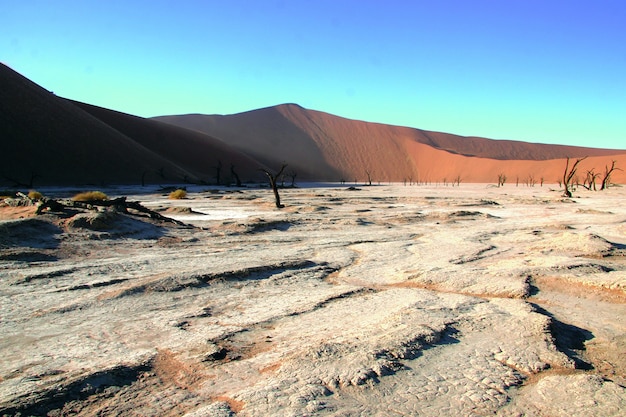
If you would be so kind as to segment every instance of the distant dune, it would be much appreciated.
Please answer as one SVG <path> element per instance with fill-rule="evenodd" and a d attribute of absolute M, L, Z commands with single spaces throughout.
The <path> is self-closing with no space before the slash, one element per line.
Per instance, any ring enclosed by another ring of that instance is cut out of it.
<path fill-rule="evenodd" d="M 580 168 L 580 173 L 593 168 L 600 172 L 615 159 L 618 166 L 626 167 L 626 150 L 613 150 L 542 144 L 462 136 L 346 119 L 318 111 L 308 110 L 294 104 L 286 104 L 233 115 L 201 115 L 197 114 L 157 117 L 158 120 L 200 131 L 214 136 L 268 164 L 278 165 L 279 161 L 285 161 L 306 176 L 327 180 L 365 181 L 368 171 L 374 181 L 402 181 L 410 179 L 417 181 L 440 182 L 459 177 L 465 182 L 496 182 L 499 173 L 505 174 L 509 181 L 525 181 L 533 178 L 553 183 L 562 175 L 566 157 L 577 158 L 588 156 Z M 620 182 L 626 181 L 624 172 L 616 172 L 613 179 Z"/>
<path fill-rule="evenodd" d="M 0 151 L 4 159 L 0 169 L 0 183 L 4 186 L 137 184 L 142 183 L 232 183 L 231 166 L 243 181 L 264 181 L 261 169 L 278 170 L 282 164 L 289 164 L 288 172 L 296 173 L 298 181 L 366 181 L 369 175 L 373 182 L 388 181 L 450 182 L 456 179 L 466 182 L 496 183 L 499 174 L 505 174 L 510 182 L 544 181 L 554 184 L 562 175 L 566 157 L 577 158 L 588 156 L 578 171 L 583 177 L 588 169 L 602 172 L 614 159 L 619 168 L 626 169 L 626 150 L 613 150 L 542 144 L 459 136 L 445 133 L 352 120 L 290 104 L 275 106 L 233 115 L 208 115 L 192 114 L 146 119 L 58 97 L 0 63 Z M 613 182 L 626 183 L 625 171 L 615 171 Z"/>

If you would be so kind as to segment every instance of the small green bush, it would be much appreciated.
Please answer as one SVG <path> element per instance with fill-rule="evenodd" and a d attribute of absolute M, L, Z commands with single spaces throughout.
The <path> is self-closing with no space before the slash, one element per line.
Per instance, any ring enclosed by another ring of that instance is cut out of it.
<path fill-rule="evenodd" d="M 173 191 L 170 193 L 168 198 L 171 199 L 182 199 L 186 197 L 188 195 L 187 194 L 186 190 L 180 189 L 176 189 L 178 190 Z"/>
<path fill-rule="evenodd" d="M 108 200 L 108 196 L 104 193 L 100 191 L 90 191 L 88 192 L 84 192 L 77 194 L 73 197 L 72 198 L 73 201 L 101 201 Z"/>
<path fill-rule="evenodd" d="M 43 199 L 43 195 L 39 192 L 34 190 L 30 190 L 28 194 L 28 197 L 33 200 L 39 200 Z"/>

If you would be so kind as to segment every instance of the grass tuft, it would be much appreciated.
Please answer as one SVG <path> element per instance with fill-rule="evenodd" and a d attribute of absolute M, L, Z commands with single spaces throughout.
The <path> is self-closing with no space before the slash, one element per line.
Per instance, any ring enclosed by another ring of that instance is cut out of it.
<path fill-rule="evenodd" d="M 43 195 L 39 192 L 34 190 L 32 190 L 28 192 L 28 197 L 33 200 L 41 200 L 43 199 Z"/>
<path fill-rule="evenodd" d="M 187 194 L 186 190 L 180 189 L 176 189 L 178 190 L 173 191 L 170 193 L 168 198 L 171 199 L 182 199 L 186 197 L 188 195 Z"/>
<path fill-rule="evenodd" d="M 72 198 L 73 201 L 101 201 L 108 200 L 108 196 L 104 193 L 100 191 L 90 191 L 88 192 L 84 192 L 77 194 L 73 197 Z"/>

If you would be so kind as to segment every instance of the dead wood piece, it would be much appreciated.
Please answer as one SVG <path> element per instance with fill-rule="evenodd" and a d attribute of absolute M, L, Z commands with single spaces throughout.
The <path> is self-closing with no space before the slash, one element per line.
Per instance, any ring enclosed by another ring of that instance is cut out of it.
<path fill-rule="evenodd" d="M 62 211 L 66 208 L 75 208 L 92 209 L 95 207 L 113 207 L 116 211 L 133 215 L 133 213 L 127 210 L 130 209 L 147 215 L 151 218 L 159 221 L 172 223 L 181 226 L 190 226 L 182 222 L 168 217 L 167 217 L 147 208 L 136 201 L 127 201 L 126 197 L 121 197 L 111 200 L 99 200 L 79 201 L 67 200 L 62 202 L 52 199 L 46 199 L 38 208 L 36 214 L 41 214 L 44 209 L 48 208 L 53 211 Z"/>
<path fill-rule="evenodd" d="M 44 198 L 40 203 L 37 208 L 36 213 L 36 215 L 40 215 L 45 209 L 49 209 L 50 211 L 57 212 L 61 212 L 65 209 L 65 205 L 53 199 L 48 198 Z"/>

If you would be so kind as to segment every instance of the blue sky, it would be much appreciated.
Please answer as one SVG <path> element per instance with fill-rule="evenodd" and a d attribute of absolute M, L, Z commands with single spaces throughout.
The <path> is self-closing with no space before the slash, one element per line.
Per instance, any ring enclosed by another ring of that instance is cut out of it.
<path fill-rule="evenodd" d="M 144 117 L 182 113 L 230 114 L 288 102 L 350 118 L 488 138 L 626 149 L 626 0 L 471 0 L 428 1 L 314 0 L 125 1 L 111 0 L 0 0 L 0 61 L 58 95 Z"/>

